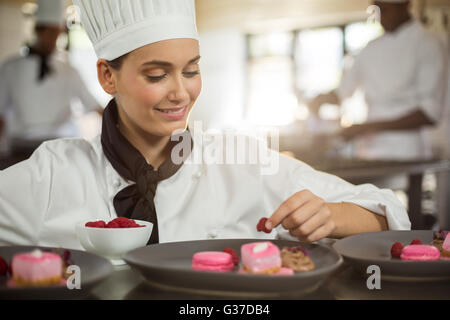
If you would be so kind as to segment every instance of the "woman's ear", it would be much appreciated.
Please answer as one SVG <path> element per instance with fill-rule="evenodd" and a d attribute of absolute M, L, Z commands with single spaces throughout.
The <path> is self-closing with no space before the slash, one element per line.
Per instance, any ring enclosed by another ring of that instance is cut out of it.
<path fill-rule="evenodd" d="M 117 92 L 116 87 L 115 75 L 112 69 L 112 68 L 105 59 L 99 59 L 97 62 L 97 73 L 99 82 L 105 92 L 111 95 L 113 95 Z"/>

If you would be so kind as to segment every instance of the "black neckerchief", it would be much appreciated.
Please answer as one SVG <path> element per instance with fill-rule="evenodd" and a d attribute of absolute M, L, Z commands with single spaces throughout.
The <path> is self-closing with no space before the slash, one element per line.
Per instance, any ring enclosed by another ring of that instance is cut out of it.
<path fill-rule="evenodd" d="M 114 207 L 118 216 L 123 216 L 131 219 L 144 220 L 153 223 L 153 230 L 148 244 L 159 243 L 158 225 L 154 199 L 158 182 L 169 178 L 175 174 L 181 167 L 192 149 L 192 143 L 188 154 L 182 156 L 183 162 L 180 164 L 175 164 L 170 157 L 155 171 L 152 165 L 148 164 L 143 155 L 123 136 L 118 127 L 118 122 L 119 116 L 116 102 L 113 98 L 109 103 L 105 109 L 103 115 L 101 138 L 101 142 L 104 154 L 118 173 L 124 178 L 135 182 L 136 183 L 123 189 L 116 194 L 113 201 Z M 182 133 L 183 139 L 188 138 L 192 139 L 189 129 Z"/>
<path fill-rule="evenodd" d="M 38 56 L 39 60 L 39 68 L 38 81 L 42 81 L 45 77 L 53 72 L 52 68 L 50 66 L 48 61 L 50 55 L 46 54 L 44 54 L 36 50 L 32 47 L 28 47 L 28 55 L 34 55 Z"/>

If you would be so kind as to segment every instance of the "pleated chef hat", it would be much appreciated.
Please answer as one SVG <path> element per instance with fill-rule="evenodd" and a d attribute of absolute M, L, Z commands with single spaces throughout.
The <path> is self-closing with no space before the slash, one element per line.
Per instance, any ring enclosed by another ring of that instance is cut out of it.
<path fill-rule="evenodd" d="M 198 39 L 198 35 L 195 20 L 195 7 L 194 0 L 73 0 L 74 5 L 79 7 L 81 15 L 81 21 L 94 46 L 95 51 L 98 57 L 108 60 L 112 60 L 143 46 L 159 41 L 178 38 L 187 38 Z"/>
<path fill-rule="evenodd" d="M 65 6 L 65 1 L 59 0 L 37 0 L 37 10 L 35 18 L 37 25 L 62 25 L 65 20 L 64 12 Z"/>

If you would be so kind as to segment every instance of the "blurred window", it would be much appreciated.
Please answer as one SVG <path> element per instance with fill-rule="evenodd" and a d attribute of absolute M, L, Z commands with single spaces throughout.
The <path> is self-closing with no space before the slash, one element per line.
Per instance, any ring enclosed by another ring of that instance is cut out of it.
<path fill-rule="evenodd" d="M 299 31 L 296 42 L 296 56 L 295 56 L 297 75 L 297 88 L 302 96 L 306 98 L 310 98 L 320 93 L 327 92 L 337 87 L 339 83 L 342 70 L 342 62 L 344 51 L 343 47 L 344 43 L 343 38 L 343 33 L 341 28 L 336 27 L 332 28 L 327 28 Z"/>
<path fill-rule="evenodd" d="M 247 108 L 247 120 L 254 124 L 265 125 L 284 125 L 307 118 L 308 112 L 305 102 L 319 93 L 328 92 L 336 88 L 339 84 L 342 74 L 343 61 L 346 54 L 355 55 L 371 41 L 383 33 L 380 23 L 358 22 L 342 26 L 299 30 L 294 32 L 277 32 L 248 36 L 248 85 Z M 345 122 L 349 124 L 364 121 L 367 110 L 362 94 L 358 93 L 344 105 L 342 116 Z M 331 114 L 323 116 L 334 118 L 339 115 L 334 108 L 325 108 Z"/>
<path fill-rule="evenodd" d="M 249 88 L 247 118 L 252 124 L 263 125 L 282 125 L 292 122 L 297 104 L 293 86 L 294 76 L 293 47 L 294 32 L 280 32 L 269 34 L 249 36 L 248 41 L 249 56 L 248 75 L 248 82 Z"/>
<path fill-rule="evenodd" d="M 378 23 L 359 22 L 350 24 L 345 27 L 345 48 L 348 53 L 353 55 L 356 54 L 363 48 L 372 40 L 378 37 L 383 34 L 383 30 L 381 25 Z"/>

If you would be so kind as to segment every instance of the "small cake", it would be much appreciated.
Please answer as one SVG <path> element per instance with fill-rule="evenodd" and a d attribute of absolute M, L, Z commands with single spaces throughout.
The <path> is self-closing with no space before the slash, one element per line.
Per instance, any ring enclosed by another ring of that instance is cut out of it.
<path fill-rule="evenodd" d="M 215 251 L 205 251 L 201 252 L 198 252 L 193 255 L 192 260 L 192 269 L 201 271 L 205 271 L 224 272 L 232 270 L 234 266 L 233 258 L 231 254 L 225 252 Z"/>
<path fill-rule="evenodd" d="M 273 275 L 287 276 L 294 275 L 294 270 L 290 268 L 286 267 L 281 267 L 279 271 Z"/>
<path fill-rule="evenodd" d="M 245 244 L 241 246 L 241 258 L 244 270 L 251 273 L 262 274 L 275 274 L 280 270 L 281 266 L 281 262 L 280 251 L 278 247 L 272 243 L 268 241 L 264 242 L 256 242 Z"/>
<path fill-rule="evenodd" d="M 433 233 L 433 240 L 431 244 L 432 245 L 439 249 L 441 252 L 442 248 L 442 245 L 445 239 L 449 233 L 448 231 L 443 231 L 441 230 L 438 232 Z"/>
<path fill-rule="evenodd" d="M 439 250 L 435 247 L 431 245 L 410 245 L 404 247 L 401 254 L 400 258 L 403 260 L 428 261 L 440 259 L 440 254 Z"/>
<path fill-rule="evenodd" d="M 446 236 L 445 240 L 443 242 L 441 249 L 441 259 L 446 260 L 450 260 L 450 234 L 449 232 Z"/>
<path fill-rule="evenodd" d="M 300 246 L 294 247 L 284 247 L 281 252 L 282 266 L 293 269 L 296 272 L 305 272 L 310 271 L 315 269 L 315 265 L 309 256 L 309 254 L 305 249 Z"/>
<path fill-rule="evenodd" d="M 14 284 L 20 286 L 35 286 L 56 284 L 60 284 L 62 279 L 63 263 L 61 257 L 57 254 L 49 252 L 43 252 L 39 250 L 35 250 L 31 252 L 17 254 L 13 256 L 11 264 Z"/>

